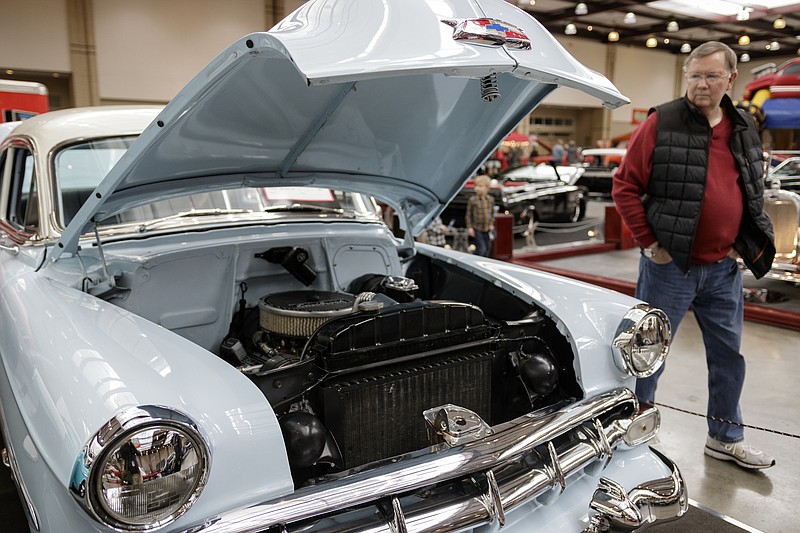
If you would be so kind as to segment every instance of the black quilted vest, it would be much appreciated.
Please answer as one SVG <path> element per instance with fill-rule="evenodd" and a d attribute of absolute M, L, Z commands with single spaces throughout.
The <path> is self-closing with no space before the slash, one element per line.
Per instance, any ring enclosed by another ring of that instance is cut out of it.
<path fill-rule="evenodd" d="M 669 252 L 677 266 L 685 272 L 689 271 L 692 248 L 705 190 L 711 129 L 705 116 L 684 97 L 653 108 L 658 114 L 656 147 L 654 151 L 652 171 L 646 196 L 644 200 L 648 220 L 659 243 Z M 743 189 L 746 204 L 740 229 L 734 247 L 757 278 L 761 278 L 770 269 L 775 252 L 773 231 L 769 218 L 763 211 L 763 152 L 760 139 L 752 119 L 734 107 L 727 94 L 720 105 L 734 124 L 730 142 L 731 150 L 740 172 L 739 184 Z"/>

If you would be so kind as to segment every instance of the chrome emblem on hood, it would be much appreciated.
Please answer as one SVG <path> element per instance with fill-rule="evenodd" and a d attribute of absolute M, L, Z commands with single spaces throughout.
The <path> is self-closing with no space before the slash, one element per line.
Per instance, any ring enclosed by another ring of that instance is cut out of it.
<path fill-rule="evenodd" d="M 468 41 L 475 44 L 495 46 L 507 46 L 515 49 L 528 50 L 532 48 L 530 40 L 520 28 L 497 19 L 489 18 L 479 18 L 481 19 L 442 20 L 442 22 L 453 27 L 453 39 L 457 41 Z"/>

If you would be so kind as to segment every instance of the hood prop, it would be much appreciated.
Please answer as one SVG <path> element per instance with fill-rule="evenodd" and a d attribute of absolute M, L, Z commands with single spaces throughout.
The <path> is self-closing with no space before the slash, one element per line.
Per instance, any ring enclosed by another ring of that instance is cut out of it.
<path fill-rule="evenodd" d="M 117 290 L 115 277 L 110 274 L 103 250 L 102 244 L 97 227 L 97 223 L 93 223 L 93 229 L 97 248 L 102 266 L 102 274 L 95 280 L 90 277 L 84 270 L 84 276 L 81 289 L 85 292 L 98 297 Z M 80 247 L 75 254 L 83 268 L 83 263 L 80 259 Z"/>

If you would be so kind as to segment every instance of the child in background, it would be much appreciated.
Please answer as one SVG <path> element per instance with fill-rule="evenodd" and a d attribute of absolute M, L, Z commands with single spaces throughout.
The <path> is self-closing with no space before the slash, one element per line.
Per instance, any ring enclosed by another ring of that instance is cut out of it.
<path fill-rule="evenodd" d="M 476 248 L 476 254 L 487 258 L 491 251 L 491 241 L 490 234 L 494 229 L 494 199 L 488 194 L 492 180 L 486 175 L 478 175 L 474 181 L 474 194 L 468 201 L 465 221 L 470 237 L 474 237 Z"/>

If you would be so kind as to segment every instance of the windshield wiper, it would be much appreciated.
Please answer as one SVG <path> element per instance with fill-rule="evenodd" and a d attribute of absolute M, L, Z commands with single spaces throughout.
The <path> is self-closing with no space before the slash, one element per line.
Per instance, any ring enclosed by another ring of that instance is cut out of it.
<path fill-rule="evenodd" d="M 253 210 L 246 209 L 208 208 L 206 209 L 193 209 L 181 212 L 138 224 L 137 229 L 140 232 L 145 232 L 149 229 L 169 221 L 185 218 L 225 215 L 240 214 L 252 214 Z"/>
<path fill-rule="evenodd" d="M 263 211 L 268 212 L 317 212 L 330 213 L 343 214 L 345 213 L 344 209 L 319 206 L 316 205 L 302 204 L 295 203 L 290 205 L 282 205 L 268 206 L 263 208 Z"/>

